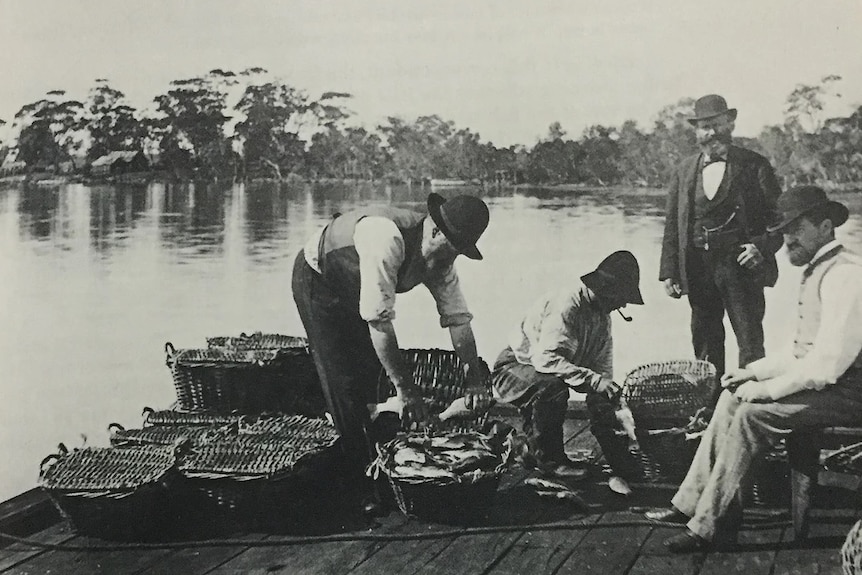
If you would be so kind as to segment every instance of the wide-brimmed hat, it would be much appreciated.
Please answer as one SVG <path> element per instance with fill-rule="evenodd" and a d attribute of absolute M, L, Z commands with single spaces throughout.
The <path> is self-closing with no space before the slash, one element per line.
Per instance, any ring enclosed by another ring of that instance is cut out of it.
<path fill-rule="evenodd" d="M 431 192 L 428 197 L 427 202 L 429 213 L 434 222 L 453 246 L 461 253 L 474 260 L 480 260 L 484 258 L 475 245 L 479 238 L 487 227 L 489 220 L 489 211 L 486 204 L 481 199 L 471 196 L 463 195 L 447 200 L 438 194 Z"/>
<path fill-rule="evenodd" d="M 728 108 L 726 100 L 721 95 L 711 94 L 702 97 L 695 101 L 694 116 L 688 119 L 688 122 L 693 125 L 698 121 L 713 118 L 723 114 L 727 114 L 731 120 L 735 120 L 737 116 L 737 110 L 734 108 Z"/>
<path fill-rule="evenodd" d="M 777 201 L 777 209 L 779 213 L 779 220 L 767 228 L 769 232 L 780 231 L 798 218 L 813 210 L 823 207 L 827 209 L 827 215 L 835 227 L 839 226 L 847 221 L 849 214 L 848 208 L 842 203 L 829 199 L 822 188 L 811 185 L 804 185 L 795 187 L 780 195 Z"/>
<path fill-rule="evenodd" d="M 627 303 L 642 305 L 643 301 L 639 287 L 639 266 L 635 257 L 631 252 L 622 250 L 612 253 L 601 262 L 595 270 L 581 277 L 582 283 L 599 296 L 619 296 Z"/>

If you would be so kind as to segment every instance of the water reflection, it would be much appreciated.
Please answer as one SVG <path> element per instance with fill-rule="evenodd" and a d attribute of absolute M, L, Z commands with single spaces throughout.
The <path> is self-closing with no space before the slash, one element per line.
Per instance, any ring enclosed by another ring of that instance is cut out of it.
<path fill-rule="evenodd" d="M 34 485 L 38 461 L 61 441 L 74 444 L 80 432 L 92 443 L 105 443 L 108 422 L 138 426 L 142 406 L 165 407 L 175 397 L 162 351 L 165 340 L 184 348 L 202 345 L 205 337 L 254 330 L 301 334 L 302 330 L 289 290 L 293 258 L 308 236 L 335 214 L 359 206 L 386 204 L 424 209 L 428 190 L 369 185 L 248 184 L 234 185 L 153 183 L 143 186 L 67 186 L 56 188 L 9 188 L 0 190 L 0 325 L 0 363 L 4 400 L 0 405 L 0 450 L 10 463 L 0 471 L 0 499 Z M 524 309 L 544 290 L 573 283 L 614 249 L 631 249 L 641 261 L 645 306 L 629 310 L 636 320 L 615 329 L 616 377 L 642 362 L 688 356 L 688 305 L 665 297 L 656 278 L 663 219 L 663 194 L 491 190 L 484 195 L 491 209 L 491 224 L 480 242 L 485 261 L 458 261 L 462 284 L 474 315 L 479 352 L 491 362 Z M 399 298 L 396 325 L 404 347 L 449 347 L 448 337 L 435 321 L 433 302 L 425 291 L 416 290 Z M 792 309 L 799 275 L 782 256 L 780 285 L 767 293 L 767 349 L 782 343 L 793 319 L 782 311 Z M 840 231 L 845 241 L 858 248 L 862 243 L 861 197 L 848 197 L 853 217 Z M 478 190 L 445 190 L 445 195 Z"/>

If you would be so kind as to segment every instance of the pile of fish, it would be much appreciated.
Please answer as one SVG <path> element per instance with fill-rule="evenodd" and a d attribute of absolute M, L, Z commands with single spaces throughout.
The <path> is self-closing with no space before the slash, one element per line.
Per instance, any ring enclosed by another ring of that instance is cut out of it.
<path fill-rule="evenodd" d="M 511 449 L 510 435 L 503 436 L 476 432 L 461 433 L 426 433 L 404 434 L 378 448 L 378 456 L 369 469 L 369 475 L 376 477 L 381 471 L 393 479 L 409 483 L 429 483 L 439 485 L 458 483 L 472 483 L 489 476 L 499 476 L 507 466 Z"/>

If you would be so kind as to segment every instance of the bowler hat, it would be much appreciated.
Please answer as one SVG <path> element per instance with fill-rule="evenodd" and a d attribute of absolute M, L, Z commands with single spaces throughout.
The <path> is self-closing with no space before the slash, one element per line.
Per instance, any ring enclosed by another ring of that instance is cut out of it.
<path fill-rule="evenodd" d="M 485 202 L 476 197 L 464 195 L 447 200 L 438 194 L 431 192 L 428 197 L 427 202 L 429 213 L 432 219 L 452 245 L 461 253 L 474 260 L 482 260 L 482 256 L 475 244 L 487 227 L 489 220 L 489 212 Z"/>
<path fill-rule="evenodd" d="M 827 216 L 836 228 L 847 221 L 849 214 L 848 208 L 840 202 L 829 200 L 823 188 L 811 185 L 804 185 L 795 187 L 780 195 L 777 201 L 777 209 L 779 213 L 779 220 L 767 228 L 769 232 L 780 231 L 798 218 L 815 209 L 823 207 L 827 210 Z"/>
<path fill-rule="evenodd" d="M 713 118 L 723 114 L 727 114 L 731 120 L 735 120 L 737 116 L 737 110 L 734 108 L 728 109 L 727 102 L 721 95 L 711 94 L 702 97 L 696 100 L 694 108 L 694 117 L 688 119 L 689 123 L 693 125 L 698 121 Z"/>
<path fill-rule="evenodd" d="M 639 265 L 634 255 L 628 251 L 616 251 L 605 258 L 595 270 L 581 277 L 582 282 L 595 293 L 600 296 L 616 295 L 622 297 L 626 303 L 642 305 L 643 301 L 639 288 Z"/>

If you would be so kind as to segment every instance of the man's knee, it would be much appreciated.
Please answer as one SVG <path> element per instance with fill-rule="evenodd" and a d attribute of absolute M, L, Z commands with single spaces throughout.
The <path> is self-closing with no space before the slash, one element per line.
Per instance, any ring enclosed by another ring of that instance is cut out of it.
<path fill-rule="evenodd" d="M 560 379 L 548 377 L 537 382 L 537 391 L 535 395 L 535 399 L 544 403 L 567 404 L 569 387 Z"/>

